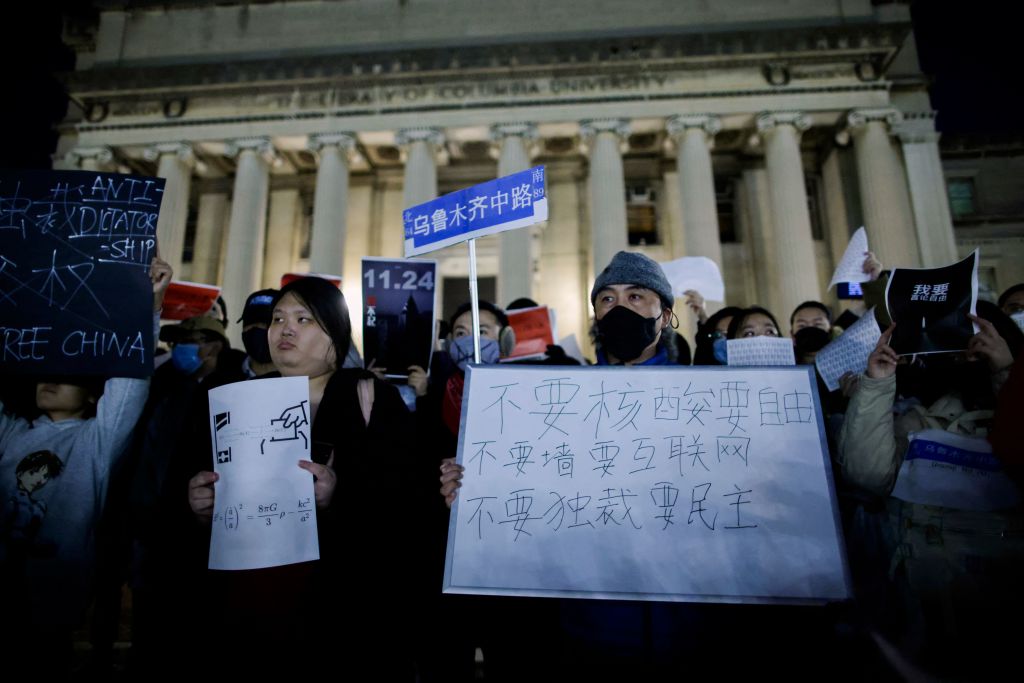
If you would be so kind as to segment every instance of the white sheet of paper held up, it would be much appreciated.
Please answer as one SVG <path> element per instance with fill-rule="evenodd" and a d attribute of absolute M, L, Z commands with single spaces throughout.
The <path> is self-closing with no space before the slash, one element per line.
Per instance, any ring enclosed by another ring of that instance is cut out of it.
<path fill-rule="evenodd" d="M 862 283 L 870 280 L 870 276 L 862 271 L 868 248 L 867 233 L 862 225 L 852 236 L 840 262 L 833 275 L 830 284 L 829 289 L 839 283 L 848 282 Z"/>
<path fill-rule="evenodd" d="M 711 259 L 704 257 L 683 257 L 678 259 L 660 264 L 673 289 L 673 294 L 678 297 L 688 290 L 696 290 L 703 296 L 705 300 L 725 302 L 725 288 L 721 273 L 716 263 Z"/>
<path fill-rule="evenodd" d="M 312 474 L 297 465 L 300 459 L 309 460 L 311 431 L 308 377 L 290 377 L 243 381 L 219 387 L 208 392 L 215 470 L 220 476 L 215 485 L 215 502 L 209 560 L 209 569 L 234 570 L 263 568 L 319 559 L 317 525 Z"/>
<path fill-rule="evenodd" d="M 876 346 L 881 332 L 876 321 L 873 307 L 838 337 L 827 345 L 816 355 L 815 364 L 820 375 L 830 391 L 835 391 L 840 387 L 839 378 L 848 371 L 859 375 L 866 370 L 868 357 Z"/>
<path fill-rule="evenodd" d="M 789 338 L 758 336 L 758 337 L 728 340 L 727 344 L 728 366 L 791 366 L 796 364 L 793 341 Z"/>

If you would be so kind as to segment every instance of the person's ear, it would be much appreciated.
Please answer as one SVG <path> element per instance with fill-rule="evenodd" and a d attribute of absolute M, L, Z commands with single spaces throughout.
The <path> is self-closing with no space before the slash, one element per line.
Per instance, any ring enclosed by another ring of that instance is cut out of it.
<path fill-rule="evenodd" d="M 516 344 L 516 339 L 514 329 L 509 325 L 504 327 L 499 334 L 499 351 L 501 357 L 508 357 L 512 352 Z"/>

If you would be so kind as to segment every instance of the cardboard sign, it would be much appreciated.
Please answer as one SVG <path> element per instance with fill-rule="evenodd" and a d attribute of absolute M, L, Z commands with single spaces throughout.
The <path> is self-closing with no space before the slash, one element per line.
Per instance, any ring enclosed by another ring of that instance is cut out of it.
<path fill-rule="evenodd" d="M 543 165 L 448 194 L 425 203 L 407 208 L 403 213 L 405 236 L 405 256 L 410 257 L 487 235 L 528 226 L 547 219 L 548 212 L 544 181 L 545 175 Z"/>
<path fill-rule="evenodd" d="M 0 372 L 86 374 L 145 378 L 153 371 L 152 286 L 148 275 L 150 262 L 157 252 L 156 229 L 164 179 L 85 171 L 8 171 L 0 173 Z"/>
<path fill-rule="evenodd" d="M 555 343 L 555 336 L 552 314 L 549 308 L 544 306 L 507 311 L 509 322 L 515 333 L 516 341 L 515 347 L 506 360 L 516 360 L 541 357 L 545 356 L 548 346 Z"/>
<path fill-rule="evenodd" d="M 161 320 L 184 320 L 206 314 L 211 308 L 220 294 L 221 288 L 217 286 L 183 281 L 172 281 L 166 291 L 161 314 Z"/>
<path fill-rule="evenodd" d="M 428 370 L 434 343 L 434 314 L 436 303 L 436 262 L 423 260 L 364 258 L 362 262 L 363 330 L 363 345 L 366 364 L 386 369 L 388 377 L 406 377 L 410 366 L 416 365 Z"/>
<path fill-rule="evenodd" d="M 934 269 L 917 269 L 901 268 L 893 270 L 886 289 L 886 302 L 891 319 L 897 323 L 889 345 L 900 355 L 966 351 L 969 339 L 978 331 L 967 314 L 975 314 L 978 288 L 978 250 L 958 263 Z"/>
<path fill-rule="evenodd" d="M 450 518 L 444 591 L 458 593 L 683 601 L 760 602 L 815 602 L 847 599 L 851 594 L 816 383 L 811 366 L 763 369 L 664 367 L 616 368 L 470 365 L 464 389 L 458 460 L 466 469 Z"/>

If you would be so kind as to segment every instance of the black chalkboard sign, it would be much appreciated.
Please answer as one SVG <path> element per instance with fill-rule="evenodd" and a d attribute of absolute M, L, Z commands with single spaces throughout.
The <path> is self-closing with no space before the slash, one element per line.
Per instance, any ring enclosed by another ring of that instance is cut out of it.
<path fill-rule="evenodd" d="M 152 286 L 148 276 L 149 265 L 156 252 L 156 225 L 164 184 L 164 179 L 85 171 L 12 171 L 0 171 L 0 372 L 52 374 L 85 374 L 144 378 L 153 372 Z"/>

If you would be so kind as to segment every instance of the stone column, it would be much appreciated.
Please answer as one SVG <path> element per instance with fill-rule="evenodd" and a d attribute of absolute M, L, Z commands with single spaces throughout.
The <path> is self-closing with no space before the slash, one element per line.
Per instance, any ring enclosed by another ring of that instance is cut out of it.
<path fill-rule="evenodd" d="M 298 189 L 283 189 L 270 192 L 269 212 L 264 262 L 262 276 L 262 288 L 279 288 L 282 275 L 292 270 L 295 238 L 298 233 L 298 226 L 300 207 L 300 198 Z M 311 272 L 323 272 L 340 275 L 340 271 L 321 271 L 311 265 Z M 314 259 L 311 253 L 311 264 Z"/>
<path fill-rule="evenodd" d="M 799 142 L 800 134 L 810 126 L 810 120 L 805 114 L 798 112 L 763 113 L 757 117 L 757 128 L 763 137 L 774 235 L 774 253 L 778 307 L 773 312 L 782 325 L 788 330 L 785 321 L 796 306 L 804 300 L 820 298 L 815 256 Z"/>
<path fill-rule="evenodd" d="M 620 145 L 629 130 L 627 121 L 618 119 L 581 121 L 581 131 L 590 148 L 590 207 L 591 240 L 593 247 L 593 268 L 595 277 L 607 266 L 616 252 L 627 249 L 628 243 L 624 174 Z"/>
<path fill-rule="evenodd" d="M 114 157 L 111 148 L 104 146 L 97 146 L 93 147 L 77 147 L 70 151 L 66 156 L 66 162 L 74 168 L 79 168 L 83 170 L 100 171 L 106 171 L 110 170 Z"/>
<path fill-rule="evenodd" d="M 158 161 L 157 176 L 166 179 L 157 226 L 157 234 L 160 257 L 171 265 L 175 273 L 180 274 L 188 213 L 192 169 L 196 159 L 190 144 L 178 142 L 156 144 L 144 150 L 144 157 L 150 161 Z"/>
<path fill-rule="evenodd" d="M 920 263 L 919 252 L 907 187 L 906 174 L 899 158 L 899 154 L 889 135 L 889 127 L 903 119 L 896 109 L 865 109 L 852 111 L 846 118 L 853 137 L 863 212 L 869 247 L 887 267 L 918 267 Z"/>
<path fill-rule="evenodd" d="M 710 149 L 714 136 L 721 128 L 720 119 L 714 116 L 702 115 L 686 115 L 669 118 L 666 131 L 677 141 L 677 166 L 681 199 L 685 252 L 686 256 L 703 256 L 714 260 L 722 269 L 722 256 Z"/>
<path fill-rule="evenodd" d="M 310 136 L 309 148 L 320 155 L 315 194 L 310 256 L 310 271 L 341 276 L 344 268 L 344 249 L 346 237 L 347 210 L 349 178 L 348 155 L 357 142 L 353 133 L 333 133 Z"/>
<path fill-rule="evenodd" d="M 497 293 L 498 305 L 504 306 L 518 298 L 524 297 L 533 298 L 533 283 L 535 267 L 534 243 L 535 231 L 532 226 L 501 233 L 499 237 L 500 241 Z M 531 168 L 528 146 L 537 136 L 536 125 L 528 123 L 511 123 L 491 126 L 491 139 L 501 144 L 498 165 L 498 177 L 502 177 Z"/>
<path fill-rule="evenodd" d="M 839 150 L 834 148 L 828 155 L 822 165 L 822 181 L 824 186 L 826 218 L 830 251 L 833 267 L 838 264 L 844 254 L 850 237 L 852 233 L 847 216 L 846 201 L 843 190 L 843 179 L 839 161 Z"/>
<path fill-rule="evenodd" d="M 273 148 L 268 138 L 249 138 L 230 141 L 227 146 L 227 154 L 237 159 L 230 220 L 228 231 L 223 281 L 223 296 L 232 315 L 241 311 L 248 294 L 260 288 L 263 271 L 264 250 L 269 178 L 269 161 L 273 156 Z M 228 328 L 228 338 L 234 346 L 241 347 L 241 326 L 231 322 Z"/>
<path fill-rule="evenodd" d="M 413 128 L 400 130 L 396 136 L 396 143 L 406 149 L 406 157 L 403 192 L 403 211 L 408 208 L 431 200 L 437 197 L 436 149 L 445 142 L 442 131 L 435 128 Z M 400 223 L 396 229 L 403 230 Z"/>
<path fill-rule="evenodd" d="M 209 284 L 218 284 L 220 277 L 222 251 L 221 247 L 227 223 L 229 201 L 227 193 L 206 193 L 199 196 L 197 223 L 192 265 L 192 279 L 197 282 Z"/>
<path fill-rule="evenodd" d="M 934 128 L 934 112 L 921 115 L 908 115 L 894 126 L 894 131 L 901 141 L 922 264 L 925 267 L 935 267 L 957 261 L 958 254 L 938 144 L 940 134 Z"/>
<path fill-rule="evenodd" d="M 777 270 L 776 244 L 767 171 L 763 168 L 753 168 L 742 171 L 742 183 L 744 195 L 743 208 L 743 221 L 744 237 L 748 242 L 754 274 L 754 289 L 753 296 L 742 303 L 745 305 L 758 304 L 773 311 L 781 310 L 780 291 L 778 285 L 781 278 Z M 736 304 L 737 299 L 730 299 L 730 303 Z"/>

